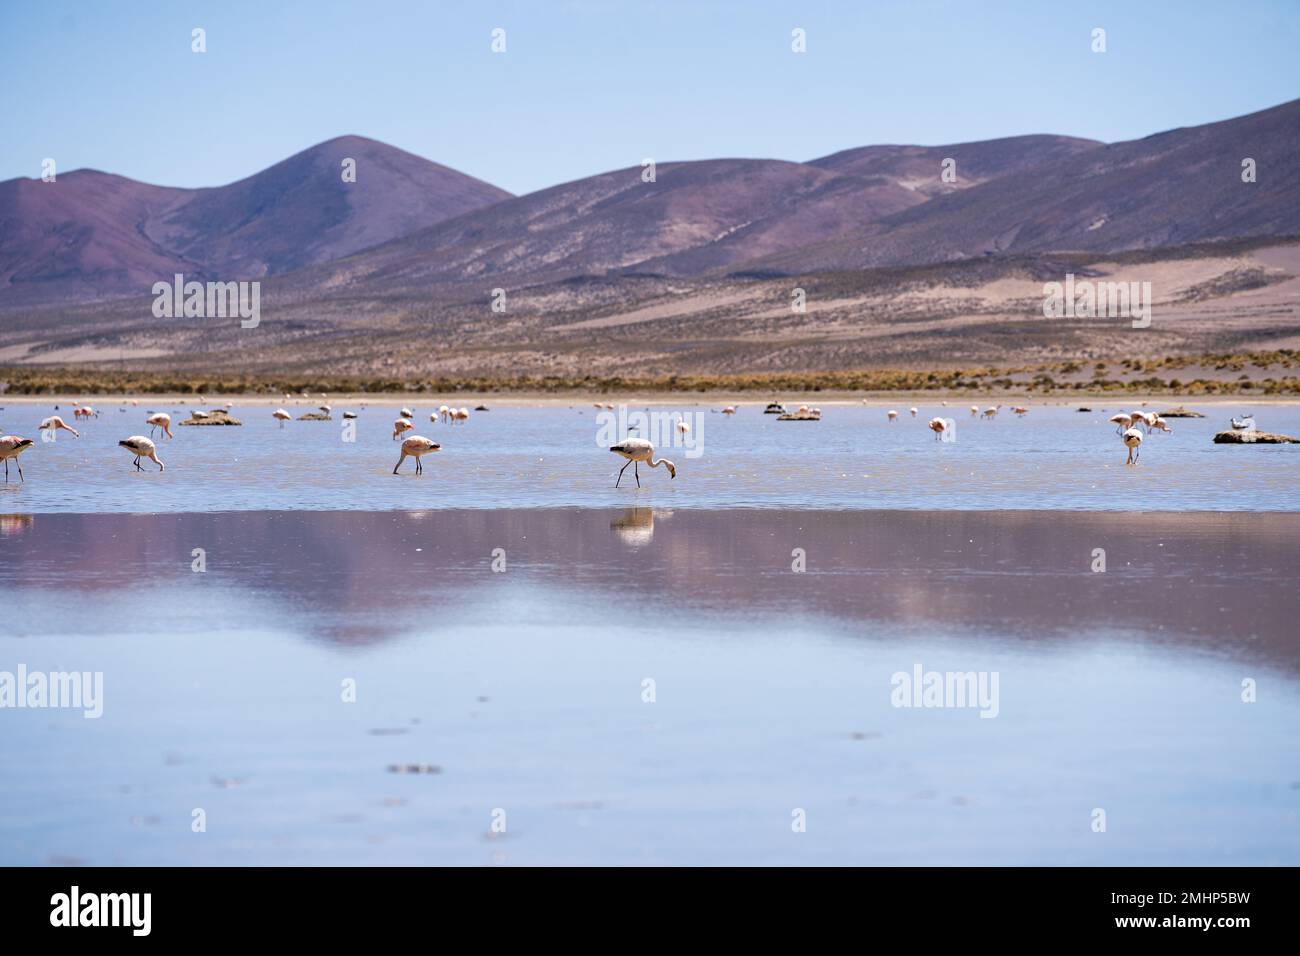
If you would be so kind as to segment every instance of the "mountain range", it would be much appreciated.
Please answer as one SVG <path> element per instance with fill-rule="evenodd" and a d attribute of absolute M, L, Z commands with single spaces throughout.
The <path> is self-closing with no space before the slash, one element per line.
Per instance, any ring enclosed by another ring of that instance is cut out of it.
<path fill-rule="evenodd" d="M 579 276 L 637 275 L 696 276 L 734 272 L 779 275 L 949 261 L 986 255 L 1054 250 L 1116 251 L 1300 232 L 1300 100 L 1242 117 L 1115 144 L 1041 134 L 942 146 L 879 145 L 853 149 L 803 163 L 760 159 L 723 159 L 660 163 L 651 182 L 636 165 L 515 197 L 480 180 L 373 140 L 351 135 L 326 141 L 234 184 L 198 190 L 153 186 L 95 170 L 76 170 L 49 182 L 18 178 L 0 183 L 0 306 L 143 295 L 154 282 L 181 271 L 200 279 L 253 279 L 306 271 L 291 283 L 296 288 L 380 287 L 389 290 L 482 281 L 527 284 Z M 356 180 L 346 183 L 340 169 L 347 158 L 355 161 Z M 1242 182 L 1242 162 L 1254 160 L 1256 181 Z"/>
<path fill-rule="evenodd" d="M 874 145 L 802 162 L 729 158 L 630 166 L 520 196 L 379 142 L 351 135 L 326 141 L 234 184 L 206 189 L 163 188 L 92 170 L 0 183 L 0 363 L 147 363 L 165 355 L 175 368 L 347 369 L 356 374 L 576 374 L 592 368 L 655 372 L 824 369 L 992 360 L 1011 347 L 1042 359 L 1158 355 L 1247 347 L 1293 348 L 1300 343 L 1300 105 L 1300 99 L 1238 118 L 1111 144 L 1058 135 L 1032 135 L 942 146 Z M 1107 324 L 1034 325 L 1042 283 L 1069 271 L 1155 282 L 1163 320 L 1140 338 L 1117 339 Z M 149 308 L 151 286 L 177 272 L 198 280 L 262 279 L 263 316 L 255 340 L 238 329 L 193 320 L 158 323 Z M 807 315 L 791 315 L 790 294 L 795 285 L 808 291 Z M 508 313 L 489 308 L 494 288 L 508 291 Z M 348 159 L 355 161 L 355 183 L 341 175 Z"/>

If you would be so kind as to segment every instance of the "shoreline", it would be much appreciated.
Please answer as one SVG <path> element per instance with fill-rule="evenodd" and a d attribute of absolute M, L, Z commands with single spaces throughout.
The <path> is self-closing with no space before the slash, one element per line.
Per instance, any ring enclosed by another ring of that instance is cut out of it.
<path fill-rule="evenodd" d="M 1246 393 L 1199 396 L 1162 393 L 1109 393 L 1046 397 L 1013 392 L 969 394 L 945 392 L 865 392 L 827 391 L 808 393 L 775 391 L 770 395 L 730 391 L 702 392 L 691 391 L 655 392 L 625 391 L 563 393 L 530 392 L 375 392 L 325 393 L 329 398 L 295 396 L 288 400 L 257 392 L 217 393 L 200 397 L 192 393 L 108 393 L 0 394 L 0 407 L 83 403 L 108 407 L 132 402 L 203 407 L 222 405 L 316 407 L 323 400 L 336 404 L 454 404 L 472 408 L 475 404 L 504 407 L 565 407 L 606 403 L 644 406 L 671 405 L 761 407 L 775 400 L 787 405 L 880 407 L 911 404 L 933 406 L 946 403 L 959 405 L 1022 404 L 1027 407 L 1130 406 L 1135 403 L 1195 406 L 1291 406 L 1300 404 L 1300 397 L 1255 395 Z"/>

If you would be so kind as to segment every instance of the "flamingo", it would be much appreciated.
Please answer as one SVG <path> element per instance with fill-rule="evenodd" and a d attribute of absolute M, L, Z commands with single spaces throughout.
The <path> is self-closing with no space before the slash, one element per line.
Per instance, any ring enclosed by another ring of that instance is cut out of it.
<path fill-rule="evenodd" d="M 411 419 L 414 417 L 414 413 L 408 408 L 404 407 L 399 412 L 401 418 Z"/>
<path fill-rule="evenodd" d="M 974 417 L 979 414 L 979 410 L 978 406 L 972 405 L 970 408 L 971 416 Z"/>
<path fill-rule="evenodd" d="M 722 414 L 727 415 L 733 415 L 737 412 L 735 406 L 728 405 L 722 409 Z"/>
<path fill-rule="evenodd" d="M 1116 433 L 1122 436 L 1125 431 L 1133 425 L 1132 418 L 1128 415 L 1120 413 L 1109 418 L 1107 421 L 1116 425 Z"/>
<path fill-rule="evenodd" d="M 272 414 L 273 418 L 279 421 L 281 429 L 283 428 L 285 422 L 291 419 L 291 415 L 284 408 L 277 408 Z"/>
<path fill-rule="evenodd" d="M 1123 432 L 1123 442 L 1128 449 L 1128 457 L 1125 464 L 1135 464 L 1137 459 L 1139 447 L 1143 439 L 1141 430 L 1136 427 L 1132 427 Z"/>
<path fill-rule="evenodd" d="M 915 418 L 918 414 L 918 409 L 915 407 L 911 407 L 909 410 L 911 417 Z"/>
<path fill-rule="evenodd" d="M 1012 411 L 1018 416 L 1023 416 L 1027 414 L 1028 408 L 1023 406 L 1013 406 Z"/>
<path fill-rule="evenodd" d="M 1145 426 L 1148 434 L 1150 433 L 1150 422 L 1146 413 L 1141 411 L 1133 411 L 1130 416 L 1132 427 Z"/>
<path fill-rule="evenodd" d="M 940 440 L 944 431 L 946 430 L 946 424 L 942 418 L 936 417 L 929 420 L 928 427 L 935 432 L 936 440 Z"/>
<path fill-rule="evenodd" d="M 76 419 L 97 417 L 97 412 L 91 407 L 87 405 L 85 406 L 81 406 L 74 409 L 74 419 Z"/>
<path fill-rule="evenodd" d="M 892 422 L 897 419 L 898 415 L 898 411 L 890 409 L 892 410 L 887 411 L 887 419 Z"/>
<path fill-rule="evenodd" d="M 1153 416 L 1151 427 L 1165 433 L 1172 433 L 1173 429 L 1168 425 L 1167 421 L 1157 414 Z"/>
<path fill-rule="evenodd" d="M 639 489 L 639 462 L 647 462 L 650 467 L 657 467 L 662 464 L 667 468 L 671 478 L 675 478 L 676 470 L 674 463 L 666 459 L 654 459 L 654 447 L 652 443 L 645 439 L 634 437 L 629 437 L 619 444 L 610 446 L 610 451 L 615 453 L 627 459 L 628 464 L 634 464 L 634 474 Z M 620 470 L 616 484 L 617 489 L 627 463 Z"/>
<path fill-rule="evenodd" d="M 678 420 L 676 424 L 676 430 L 682 434 L 687 434 L 690 430 L 690 425 L 683 420 Z"/>
<path fill-rule="evenodd" d="M 421 436 L 413 436 L 403 440 L 399 460 L 393 471 L 394 475 L 398 474 L 398 469 L 406 457 L 414 457 L 416 462 L 416 475 L 422 474 L 421 456 L 427 453 L 440 450 L 441 445 Z"/>
<path fill-rule="evenodd" d="M 9 476 L 8 460 L 14 458 L 21 481 L 25 481 L 18 458 L 20 454 L 34 445 L 33 440 L 14 435 L 0 436 L 0 457 L 5 463 L 5 480 L 8 484 Z"/>
<path fill-rule="evenodd" d="M 149 438 L 142 436 L 132 436 L 125 440 L 119 441 L 119 445 L 125 448 L 134 455 L 134 464 L 137 470 L 143 470 L 140 462 L 142 458 L 149 458 L 159 465 L 160 471 L 164 470 L 164 465 L 157 456 L 155 443 Z"/>
<path fill-rule="evenodd" d="M 450 417 L 450 407 L 444 404 L 439 406 L 437 414 L 440 419 L 445 422 L 448 422 Z"/>
<path fill-rule="evenodd" d="M 151 437 L 159 427 L 160 427 L 170 440 L 174 437 L 170 431 L 171 416 L 166 413 L 156 413 L 146 417 L 146 424 L 151 425 Z"/>
<path fill-rule="evenodd" d="M 392 437 L 395 440 L 406 431 L 413 430 L 414 426 L 412 422 L 405 418 L 398 418 L 394 423 L 394 431 Z"/>
<path fill-rule="evenodd" d="M 45 419 L 40 423 L 39 428 L 44 431 L 48 430 L 53 433 L 60 429 L 69 430 L 75 437 L 79 437 L 79 432 L 65 423 L 61 417 L 55 415 Z M 51 438 L 54 437 L 52 433 Z"/>
<path fill-rule="evenodd" d="M 323 404 L 318 407 L 320 411 L 327 415 L 330 415 L 332 410 L 331 406 L 328 404 Z"/>
<path fill-rule="evenodd" d="M 983 415 L 986 419 L 991 419 L 995 417 L 1001 405 L 998 406 L 990 406 L 984 410 Z"/>

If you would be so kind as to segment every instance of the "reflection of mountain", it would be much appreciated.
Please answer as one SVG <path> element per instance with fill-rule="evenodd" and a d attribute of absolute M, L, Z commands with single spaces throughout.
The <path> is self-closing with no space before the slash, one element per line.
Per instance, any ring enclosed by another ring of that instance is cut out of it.
<path fill-rule="evenodd" d="M 1300 667 L 1300 651 L 1290 639 L 1300 608 L 1292 577 L 1300 561 L 1300 514 L 1114 514 L 1026 512 L 681 511 L 656 524 L 650 508 L 625 511 L 556 509 L 381 513 L 254 512 L 170 515 L 41 515 L 0 547 L 0 593 L 39 600 L 42 608 L 94 607 L 139 588 L 157 622 L 201 613 L 200 628 L 273 626 L 336 643 L 367 643 L 414 629 L 437 630 L 442 613 L 496 600 L 502 587 L 524 586 L 535 591 L 537 617 L 615 600 L 658 600 L 671 593 L 675 611 L 714 611 L 737 615 L 821 616 L 860 626 L 865 640 L 877 626 L 982 632 L 1029 640 L 1071 641 L 1114 630 Z M 68 627 L 53 611 L 22 622 L 23 634 Z M 493 574 L 490 553 L 499 546 L 508 554 L 508 573 Z M 191 550 L 205 548 L 208 570 L 201 576 L 191 571 Z M 807 552 L 807 573 L 791 572 L 792 549 Z M 1108 571 L 1092 573 L 1093 551 L 1105 548 Z"/>

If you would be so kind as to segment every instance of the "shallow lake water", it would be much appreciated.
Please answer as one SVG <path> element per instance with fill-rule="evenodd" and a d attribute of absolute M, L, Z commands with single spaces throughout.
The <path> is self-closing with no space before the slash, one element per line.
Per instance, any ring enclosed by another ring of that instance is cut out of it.
<path fill-rule="evenodd" d="M 0 589 L 9 612 L 0 643 L 0 670 L 103 672 L 102 716 L 87 720 L 80 709 L 0 709 L 0 864 L 1162 864 L 1300 864 L 1300 649 L 1297 645 L 1300 514 L 950 510 L 803 510 L 679 508 L 655 472 L 653 508 L 485 508 L 485 489 L 449 493 L 472 507 L 382 501 L 375 511 L 254 510 L 146 515 L 17 513 L 0 518 Z M 994 696 L 937 707 L 898 707 L 896 674 L 981 674 Z M 250 502 L 260 489 L 199 470 L 194 482 Z M 222 430 L 177 439 L 173 456 L 231 438 Z M 115 471 L 93 487 L 170 487 Z M 401 489 L 438 489 L 442 460 Z M 26 500 L 49 487 L 32 452 Z M 177 510 L 198 492 L 170 491 L 161 510 Z M 498 479 L 527 498 L 529 484 L 518 476 Z M 382 482 L 358 463 L 358 488 Z M 204 811 L 206 832 L 192 832 L 194 810 Z M 571 481 L 588 480 L 572 452 Z M 289 494 L 277 479 L 264 494 Z"/>
<path fill-rule="evenodd" d="M 412 460 L 394 477 L 399 448 L 391 433 L 398 406 L 353 406 L 359 416 L 352 425 L 339 417 L 348 406 L 335 405 L 331 422 L 291 421 L 282 429 L 271 416 L 272 405 L 235 405 L 242 427 L 173 426 L 174 441 L 158 440 L 164 473 L 148 461 L 138 474 L 118 440 L 150 431 L 143 423 L 148 411 L 169 411 L 177 424 L 194 406 L 153 406 L 142 400 L 141 406 L 104 406 L 101 416 L 79 425 L 81 439 L 60 431 L 55 442 L 43 442 L 37 426 L 53 406 L 13 404 L 0 409 L 0 431 L 38 440 L 21 458 L 27 482 L 19 484 L 14 467 L 0 497 L 0 512 L 196 512 L 243 510 L 364 510 L 584 506 L 950 509 L 1041 509 L 1151 511 L 1300 511 L 1300 446 L 1213 445 L 1213 434 L 1228 427 L 1229 407 L 1207 406 L 1207 419 L 1172 419 L 1173 433 L 1146 436 L 1137 467 L 1125 467 L 1126 450 L 1106 418 L 1122 407 L 1093 403 L 1094 413 L 1078 413 L 1073 406 L 1035 406 L 1021 419 L 1004 407 L 995 419 L 972 418 L 967 406 L 922 405 L 890 424 L 881 406 L 828 405 L 820 422 L 780 422 L 752 404 L 730 417 L 704 406 L 629 406 L 607 413 L 585 406 L 497 407 L 454 426 L 428 421 L 433 406 L 414 406 L 416 433 L 443 444 L 442 450 L 425 457 L 425 475 L 415 477 Z M 631 424 L 679 466 L 675 481 L 661 468 L 640 467 L 640 490 L 630 467 L 614 488 L 622 461 L 607 446 L 627 435 Z M 1251 405 L 1260 429 L 1300 435 L 1300 405 Z M 937 415 L 954 421 L 954 442 L 935 441 L 925 422 Z M 678 416 L 692 428 L 684 437 L 673 426 Z M 295 418 L 313 406 L 290 405 Z"/>

